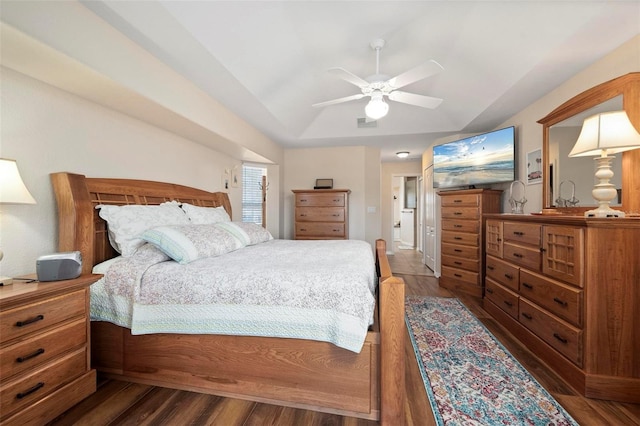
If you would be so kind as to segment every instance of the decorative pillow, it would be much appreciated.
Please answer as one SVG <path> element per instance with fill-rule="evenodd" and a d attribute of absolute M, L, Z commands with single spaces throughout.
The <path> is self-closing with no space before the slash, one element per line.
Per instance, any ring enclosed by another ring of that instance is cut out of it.
<path fill-rule="evenodd" d="M 230 222 L 231 219 L 223 206 L 217 207 L 205 207 L 195 206 L 187 203 L 183 203 L 182 208 L 186 213 L 187 216 L 193 224 L 213 224 L 223 222 Z"/>
<path fill-rule="evenodd" d="M 180 264 L 186 264 L 202 258 L 218 256 L 238 249 L 244 246 L 243 242 L 225 229 L 217 226 L 219 224 L 196 225 L 162 226 L 147 230 L 140 236 L 143 240 L 152 244 Z"/>
<path fill-rule="evenodd" d="M 176 202 L 170 202 L 153 206 L 141 205 L 126 205 L 122 206 L 106 205 L 98 205 L 100 217 L 107 221 L 110 243 L 123 257 L 128 257 L 134 254 L 137 249 L 145 243 L 140 236 L 145 230 L 164 225 L 173 225 L 188 224 L 189 220 L 185 213 Z"/>
<path fill-rule="evenodd" d="M 269 231 L 264 228 L 260 225 L 254 223 L 242 222 L 223 222 L 216 224 L 217 226 L 224 229 L 243 243 L 243 246 L 253 245 L 273 239 L 273 238 Z"/>

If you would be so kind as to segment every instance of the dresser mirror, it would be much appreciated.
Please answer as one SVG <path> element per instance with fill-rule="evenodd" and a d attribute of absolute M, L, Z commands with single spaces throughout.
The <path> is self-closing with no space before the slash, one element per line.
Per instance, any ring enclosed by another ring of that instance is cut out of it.
<path fill-rule="evenodd" d="M 543 208 L 548 209 L 554 208 L 567 214 L 581 214 L 597 205 L 591 194 L 595 181 L 594 175 L 595 166 L 593 157 L 583 157 L 569 158 L 568 154 L 573 147 L 581 130 L 584 119 L 598 113 L 625 109 L 635 127 L 640 130 L 640 104 L 638 100 L 640 93 L 640 73 L 630 73 L 596 86 L 580 94 L 563 104 L 538 122 L 543 125 Z M 612 182 L 618 190 L 618 199 L 612 200 L 611 205 L 620 207 L 627 212 L 640 212 L 640 176 L 631 170 L 640 170 L 640 149 L 617 154 L 612 167 L 614 174 Z"/>

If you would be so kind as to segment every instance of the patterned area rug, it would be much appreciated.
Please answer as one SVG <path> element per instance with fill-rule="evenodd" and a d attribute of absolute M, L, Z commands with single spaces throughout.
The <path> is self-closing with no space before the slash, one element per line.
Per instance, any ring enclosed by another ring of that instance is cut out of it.
<path fill-rule="evenodd" d="M 406 297 L 406 322 L 428 396 L 438 425 L 578 425 L 553 398 L 496 339 L 474 315 L 458 299 L 435 297 Z"/>

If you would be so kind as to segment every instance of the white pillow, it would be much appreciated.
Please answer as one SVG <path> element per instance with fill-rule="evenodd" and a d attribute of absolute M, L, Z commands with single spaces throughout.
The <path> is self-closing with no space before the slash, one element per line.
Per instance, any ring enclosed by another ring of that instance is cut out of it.
<path fill-rule="evenodd" d="M 196 206 L 183 202 L 182 207 L 192 224 L 213 224 L 223 222 L 230 222 L 231 219 L 223 206 L 217 207 L 204 207 Z"/>
<path fill-rule="evenodd" d="M 176 202 L 168 202 L 157 206 L 135 205 L 116 206 L 112 205 L 98 205 L 100 217 L 107 221 L 110 243 L 124 258 L 133 255 L 137 249 L 145 243 L 140 236 L 145 230 L 159 226 L 189 224 L 189 220 L 185 213 Z"/>

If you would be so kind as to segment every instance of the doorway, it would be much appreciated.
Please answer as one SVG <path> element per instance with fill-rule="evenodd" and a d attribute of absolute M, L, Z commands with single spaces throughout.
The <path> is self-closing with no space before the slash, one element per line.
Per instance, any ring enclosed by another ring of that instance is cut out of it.
<path fill-rule="evenodd" d="M 419 246 L 420 242 L 422 238 L 419 234 L 421 212 L 419 184 L 420 175 L 410 174 L 405 175 L 392 175 L 393 211 L 393 221 L 392 225 L 394 242 L 394 249 L 403 250 L 416 250 Z"/>

